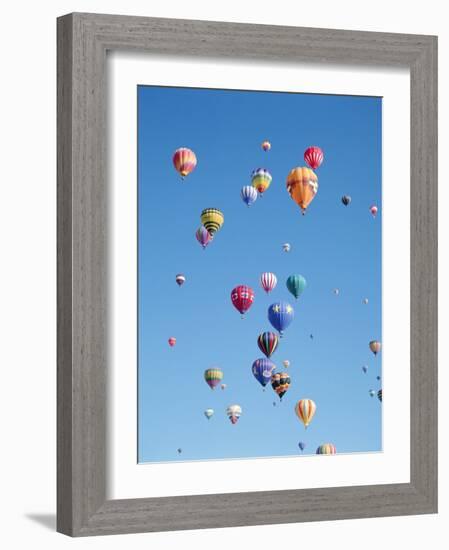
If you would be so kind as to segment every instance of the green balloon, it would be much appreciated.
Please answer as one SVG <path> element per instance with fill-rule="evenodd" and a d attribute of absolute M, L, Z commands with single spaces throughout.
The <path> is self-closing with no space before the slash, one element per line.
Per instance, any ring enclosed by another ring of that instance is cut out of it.
<path fill-rule="evenodd" d="M 297 299 L 301 295 L 304 290 L 306 286 L 306 281 L 303 276 L 298 274 L 294 274 L 289 276 L 286 282 L 286 285 L 291 294 Z"/>

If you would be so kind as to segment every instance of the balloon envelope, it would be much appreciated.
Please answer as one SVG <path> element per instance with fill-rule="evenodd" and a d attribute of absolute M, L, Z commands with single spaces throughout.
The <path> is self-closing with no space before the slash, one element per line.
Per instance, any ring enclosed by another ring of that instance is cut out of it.
<path fill-rule="evenodd" d="M 201 213 L 200 220 L 201 218 L 201 223 L 209 233 L 211 237 L 221 228 L 224 222 L 224 216 L 222 212 L 218 209 L 214 208 L 205 208 Z"/>
<path fill-rule="evenodd" d="M 294 317 L 294 309 L 289 303 L 281 301 L 271 304 L 268 309 L 268 318 L 272 326 L 279 332 L 280 336 L 282 336 L 285 329 L 289 326 L 292 321 Z"/>
<path fill-rule="evenodd" d="M 313 169 L 318 168 L 322 163 L 324 158 L 324 154 L 321 148 L 315 146 L 311 146 L 306 149 L 304 153 L 304 159 L 307 164 Z"/>
<path fill-rule="evenodd" d="M 265 140 L 262 144 L 261 146 L 264 151 L 269 151 L 271 148 L 271 143 L 269 141 Z"/>
<path fill-rule="evenodd" d="M 306 445 L 305 443 L 300 441 L 299 443 L 298 441 L 298 446 L 302 452 L 305 449 Z"/>
<path fill-rule="evenodd" d="M 197 164 L 197 159 L 195 153 L 190 149 L 185 147 L 181 147 L 174 152 L 173 159 L 173 163 L 175 168 L 182 178 L 186 177 L 189 174 L 194 170 Z"/>
<path fill-rule="evenodd" d="M 270 272 L 265 272 L 261 274 L 260 279 L 260 284 L 267 294 L 273 290 L 276 287 L 277 283 L 277 278 L 275 274 Z"/>
<path fill-rule="evenodd" d="M 208 420 L 209 419 L 213 416 L 214 413 L 214 410 L 212 409 L 207 409 L 204 412 L 204 414 Z"/>
<path fill-rule="evenodd" d="M 346 206 L 350 204 L 351 200 L 352 200 L 350 196 L 346 195 L 344 195 L 341 200 L 344 205 Z"/>
<path fill-rule="evenodd" d="M 250 186 L 244 186 L 241 190 L 241 197 L 247 206 L 251 206 L 257 199 L 258 195 L 257 191 L 254 187 Z"/>
<path fill-rule="evenodd" d="M 285 243 L 284 242 L 283 247 L 284 252 L 289 252 L 291 249 L 291 245 L 289 243 Z"/>
<path fill-rule="evenodd" d="M 252 372 L 257 381 L 264 387 L 271 381 L 272 372 L 276 367 L 274 363 L 268 359 L 264 358 L 261 358 L 254 361 L 252 367 Z"/>
<path fill-rule="evenodd" d="M 276 373 L 272 374 L 271 379 L 271 384 L 274 391 L 276 392 L 281 400 L 283 396 L 287 391 L 291 383 L 291 380 L 289 374 L 285 372 L 280 373 Z"/>
<path fill-rule="evenodd" d="M 328 455 L 332 455 L 336 454 L 336 450 L 335 446 L 331 443 L 327 443 L 320 445 L 317 449 L 316 454 Z"/>
<path fill-rule="evenodd" d="M 310 423 L 313 418 L 316 411 L 316 405 L 314 401 L 307 398 L 305 398 L 298 401 L 295 406 L 295 411 L 298 417 L 303 423 L 306 428 Z"/>
<path fill-rule="evenodd" d="M 176 277 L 176 283 L 180 286 L 182 286 L 186 280 L 184 275 L 182 274 L 177 274 Z"/>
<path fill-rule="evenodd" d="M 215 367 L 217 368 L 211 368 L 207 369 L 204 373 L 204 378 L 206 382 L 210 387 L 212 389 L 213 389 L 218 385 L 219 385 L 221 381 L 223 378 L 223 371 L 219 368 Z"/>
<path fill-rule="evenodd" d="M 176 343 L 176 338 L 174 337 L 170 337 L 168 340 L 169 345 L 172 347 L 174 347 Z"/>
<path fill-rule="evenodd" d="M 381 348 L 381 343 L 378 341 L 374 340 L 369 342 L 369 347 L 375 356 L 376 355 L 380 352 Z"/>
<path fill-rule="evenodd" d="M 254 291 L 249 287 L 245 285 L 240 285 L 231 290 L 231 299 L 232 303 L 237 310 L 243 315 L 251 306 L 254 300 Z"/>
<path fill-rule="evenodd" d="M 259 349 L 262 351 L 267 358 L 271 357 L 278 345 L 278 337 L 275 333 L 271 332 L 264 332 L 259 335 L 257 341 Z"/>
<path fill-rule="evenodd" d="M 286 184 L 287 190 L 293 201 L 301 208 L 303 215 L 316 195 L 318 190 L 318 179 L 315 173 L 310 168 L 304 167 L 297 167 L 292 169 L 288 175 Z"/>
<path fill-rule="evenodd" d="M 202 226 L 197 230 L 196 234 L 196 238 L 203 248 L 204 249 L 205 249 L 207 245 L 211 242 L 212 238 L 208 231 L 207 230 L 204 226 Z"/>
<path fill-rule="evenodd" d="M 235 404 L 236 405 L 231 405 L 226 409 L 226 413 L 230 420 L 232 424 L 236 424 L 242 413 L 242 409 L 239 405 Z"/>
<path fill-rule="evenodd" d="M 266 191 L 270 185 L 272 180 L 272 176 L 268 170 L 264 168 L 258 168 L 252 171 L 251 178 L 251 183 L 254 188 L 262 195 Z"/>
<path fill-rule="evenodd" d="M 294 274 L 289 276 L 286 282 L 287 290 L 293 295 L 297 300 L 304 290 L 307 284 L 305 279 L 302 275 Z"/>

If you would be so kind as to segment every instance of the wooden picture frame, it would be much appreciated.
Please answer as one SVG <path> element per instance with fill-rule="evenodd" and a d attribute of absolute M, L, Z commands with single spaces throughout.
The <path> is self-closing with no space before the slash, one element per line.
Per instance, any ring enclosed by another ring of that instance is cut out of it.
<path fill-rule="evenodd" d="M 57 530 L 68 535 L 77 536 L 222 527 L 432 513 L 437 512 L 437 37 L 429 36 L 317 29 L 75 13 L 58 18 L 58 425 L 58 448 Z M 119 500 L 106 500 L 106 401 L 108 304 L 107 299 L 107 252 L 108 234 L 106 168 L 106 54 L 107 50 L 129 50 L 152 53 L 211 57 L 399 66 L 410 68 L 411 79 L 411 266 L 411 411 L 411 483 Z"/>

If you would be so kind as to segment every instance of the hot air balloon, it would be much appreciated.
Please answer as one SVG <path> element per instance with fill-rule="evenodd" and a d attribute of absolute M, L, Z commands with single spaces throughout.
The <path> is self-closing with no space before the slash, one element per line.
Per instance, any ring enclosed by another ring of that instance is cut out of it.
<path fill-rule="evenodd" d="M 373 397 L 377 394 L 376 393 L 375 391 L 371 389 L 370 391 L 369 389 L 369 394 L 372 398 Z"/>
<path fill-rule="evenodd" d="M 278 338 L 276 334 L 272 332 L 264 332 L 259 335 L 257 341 L 259 349 L 262 351 L 267 358 L 271 357 L 278 345 Z"/>
<path fill-rule="evenodd" d="M 277 283 L 277 278 L 275 274 L 270 272 L 265 272 L 261 274 L 260 279 L 260 284 L 267 294 L 273 290 L 276 287 Z"/>
<path fill-rule="evenodd" d="M 215 208 L 207 208 L 202 211 L 201 216 L 201 222 L 208 232 L 213 237 L 216 232 L 221 228 L 224 222 L 224 217 L 223 213 L 219 210 Z"/>
<path fill-rule="evenodd" d="M 375 218 L 378 212 L 378 207 L 376 205 L 372 205 L 370 208 L 370 211 L 373 217 Z"/>
<path fill-rule="evenodd" d="M 261 145 L 262 149 L 266 152 L 270 150 L 271 148 L 271 143 L 269 141 L 265 140 L 266 141 L 263 141 Z"/>
<path fill-rule="evenodd" d="M 382 399 L 383 393 L 381 388 L 377 393 L 378 398 L 382 403 Z"/>
<path fill-rule="evenodd" d="M 268 318 L 271 324 L 279 333 L 281 338 L 285 329 L 289 326 L 292 321 L 294 317 L 294 309 L 289 303 L 285 302 L 277 302 L 270 305 L 268 309 Z"/>
<path fill-rule="evenodd" d="M 289 374 L 285 372 L 280 373 L 276 373 L 272 374 L 271 379 L 271 384 L 273 389 L 277 394 L 281 401 L 283 396 L 287 391 L 290 385 L 291 381 Z"/>
<path fill-rule="evenodd" d="M 254 291 L 249 287 L 245 285 L 240 285 L 231 290 L 231 300 L 235 308 L 241 313 L 242 317 L 245 313 L 251 306 L 254 300 Z"/>
<path fill-rule="evenodd" d="M 257 381 L 264 387 L 270 382 L 272 376 L 272 372 L 276 367 L 274 363 L 268 359 L 264 358 L 261 358 L 254 361 L 252 365 L 252 372 Z"/>
<path fill-rule="evenodd" d="M 258 194 L 255 188 L 251 186 L 244 186 L 241 190 L 241 197 L 242 199 L 248 207 L 250 206 L 257 200 Z"/>
<path fill-rule="evenodd" d="M 183 179 L 194 170 L 197 164 L 197 159 L 195 153 L 190 149 L 183 147 L 176 150 L 173 156 L 173 163 L 175 168 L 182 178 Z"/>
<path fill-rule="evenodd" d="M 298 417 L 303 423 L 306 429 L 310 423 L 315 413 L 316 409 L 316 405 L 314 401 L 310 399 L 306 398 L 298 401 L 295 407 L 295 411 Z"/>
<path fill-rule="evenodd" d="M 373 353 L 375 355 L 380 352 L 381 348 L 381 343 L 378 341 L 374 340 L 369 342 L 369 347 L 370 349 Z"/>
<path fill-rule="evenodd" d="M 351 200 L 352 200 L 350 196 L 346 195 L 344 195 L 341 200 L 344 205 L 347 206 L 350 204 Z"/>
<path fill-rule="evenodd" d="M 368 298 L 364 298 L 363 300 L 363 304 L 365 304 L 365 305 L 369 303 L 369 302 Z"/>
<path fill-rule="evenodd" d="M 376 376 L 376 378 L 379 382 L 381 379 L 381 377 L 380 376 Z"/>
<path fill-rule="evenodd" d="M 362 371 L 366 374 L 368 370 L 368 366 L 364 365 L 363 367 L 362 365 Z"/>
<path fill-rule="evenodd" d="M 313 339 L 314 338 L 312 333 L 311 335 L 310 333 L 310 339 Z"/>
<path fill-rule="evenodd" d="M 283 251 L 286 252 L 290 252 L 291 248 L 291 245 L 288 243 L 284 243 L 283 246 Z"/>
<path fill-rule="evenodd" d="M 204 226 L 202 226 L 197 230 L 196 234 L 196 238 L 203 248 L 204 249 L 205 249 L 207 245 L 211 242 L 212 238 L 208 231 L 207 230 Z"/>
<path fill-rule="evenodd" d="M 251 178 L 251 184 L 259 193 L 261 195 L 267 190 L 271 183 L 272 177 L 270 173 L 267 169 L 263 168 L 258 168 L 252 171 Z"/>
<path fill-rule="evenodd" d="M 176 343 L 176 338 L 174 337 L 170 337 L 168 340 L 168 342 L 170 346 L 170 347 L 174 347 Z"/>
<path fill-rule="evenodd" d="M 304 159 L 307 164 L 314 170 L 322 164 L 324 157 L 323 151 L 319 147 L 315 146 L 311 146 L 305 150 L 304 155 Z"/>
<path fill-rule="evenodd" d="M 318 179 L 315 173 L 311 169 L 304 167 L 296 167 L 290 171 L 287 177 L 287 184 L 286 182 L 287 189 L 292 199 L 301 209 L 303 214 L 305 214 L 307 208 L 314 198 L 318 190 Z"/>
<path fill-rule="evenodd" d="M 337 288 L 334 288 L 333 290 L 334 294 L 338 296 L 340 292 L 341 291 Z"/>
<path fill-rule="evenodd" d="M 286 282 L 287 290 L 293 295 L 297 300 L 304 290 L 306 286 L 306 281 L 303 276 L 298 274 L 294 274 L 289 276 Z"/>
<path fill-rule="evenodd" d="M 316 454 L 327 455 L 332 455 L 336 454 L 336 447 L 331 443 L 327 443 L 320 445 L 317 449 Z"/>
<path fill-rule="evenodd" d="M 211 389 L 215 389 L 216 386 L 220 384 L 220 383 L 223 378 L 223 372 L 220 368 L 216 367 L 214 368 L 210 368 L 204 371 L 204 378 L 206 382 L 210 387 Z"/>
<path fill-rule="evenodd" d="M 298 441 L 298 446 L 301 451 L 303 451 L 305 449 L 306 445 L 305 443 L 300 441 L 299 443 Z"/>
<path fill-rule="evenodd" d="M 178 454 L 181 454 L 182 453 L 182 449 L 180 448 L 177 449 Z"/>
<path fill-rule="evenodd" d="M 208 420 L 213 416 L 214 412 L 214 410 L 212 409 L 206 409 L 204 412 L 204 414 Z"/>
<path fill-rule="evenodd" d="M 239 405 L 235 404 L 236 405 L 231 405 L 226 409 L 226 413 L 230 420 L 232 424 L 236 424 L 242 413 L 242 409 Z"/>
<path fill-rule="evenodd" d="M 221 384 L 221 389 L 224 390 L 226 389 L 227 385 L 225 384 Z"/>
<path fill-rule="evenodd" d="M 180 286 L 182 286 L 184 283 L 186 279 L 184 275 L 182 274 L 177 274 L 176 277 L 176 283 Z"/>
<path fill-rule="evenodd" d="M 285 368 L 288 368 L 290 365 L 290 361 L 288 360 L 284 360 L 282 363 Z"/>

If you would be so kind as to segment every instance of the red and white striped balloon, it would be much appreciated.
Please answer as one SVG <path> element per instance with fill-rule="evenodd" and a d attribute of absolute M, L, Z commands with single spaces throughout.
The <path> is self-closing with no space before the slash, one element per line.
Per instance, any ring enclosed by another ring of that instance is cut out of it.
<path fill-rule="evenodd" d="M 267 294 L 273 290 L 276 287 L 277 283 L 277 278 L 275 274 L 270 272 L 265 272 L 261 274 L 260 279 L 260 284 Z"/>
<path fill-rule="evenodd" d="M 322 163 L 324 158 L 324 154 L 320 147 L 315 146 L 311 146 L 305 150 L 304 155 L 304 159 L 307 164 L 314 170 L 319 167 Z"/>

